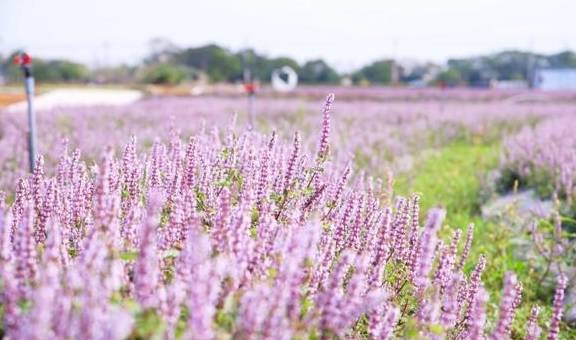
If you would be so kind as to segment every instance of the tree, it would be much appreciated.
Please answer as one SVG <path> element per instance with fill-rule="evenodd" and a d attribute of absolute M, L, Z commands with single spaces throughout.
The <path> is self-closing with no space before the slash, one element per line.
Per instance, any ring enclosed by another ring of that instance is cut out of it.
<path fill-rule="evenodd" d="M 386 59 L 388 60 L 380 60 L 372 63 L 372 64 L 365 66 L 358 71 L 353 74 L 353 80 L 357 83 L 361 81 L 367 81 L 371 83 L 382 84 L 390 84 L 393 79 L 393 69 L 395 66 L 395 61 Z"/>
<path fill-rule="evenodd" d="M 576 68 L 576 53 L 569 51 L 565 51 L 557 54 L 554 54 L 548 57 L 547 59 L 551 67 L 564 68 Z"/>
<path fill-rule="evenodd" d="M 447 69 L 438 74 L 435 81 L 438 84 L 440 84 L 448 86 L 455 86 L 459 85 L 462 81 L 462 77 L 460 73 L 457 69 Z"/>
<path fill-rule="evenodd" d="M 298 74 L 299 78 L 302 83 L 335 83 L 339 82 L 340 78 L 339 74 L 331 67 L 327 63 L 321 59 L 306 62 L 299 71 Z"/>
<path fill-rule="evenodd" d="M 232 53 L 228 50 L 217 45 L 212 44 L 196 48 L 190 48 L 174 53 L 172 58 L 172 62 L 190 67 L 206 73 L 211 81 L 215 82 L 240 80 L 242 77 L 242 64 L 240 58 Z"/>
<path fill-rule="evenodd" d="M 88 81 L 90 77 L 90 72 L 88 68 L 84 65 L 77 63 L 72 62 L 65 60 L 54 60 L 46 63 L 46 67 L 56 70 L 57 74 L 53 81 L 64 82 L 81 82 Z"/>
<path fill-rule="evenodd" d="M 479 58 L 474 58 L 470 59 L 448 59 L 448 69 L 460 75 L 460 78 L 464 84 L 476 87 L 487 87 L 491 79 L 494 79 L 494 71 L 492 67 L 488 66 L 485 59 Z"/>
<path fill-rule="evenodd" d="M 183 66 L 168 64 L 157 64 L 155 65 L 150 65 L 144 69 L 141 78 L 144 83 L 154 84 L 175 85 L 182 83 L 186 79 L 190 77 L 191 72 Z"/>

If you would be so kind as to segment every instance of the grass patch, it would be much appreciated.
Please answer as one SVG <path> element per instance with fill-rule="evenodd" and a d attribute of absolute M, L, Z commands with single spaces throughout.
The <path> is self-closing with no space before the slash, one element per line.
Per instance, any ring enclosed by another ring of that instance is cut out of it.
<path fill-rule="evenodd" d="M 414 171 L 401 175 L 395 179 L 395 191 L 401 195 L 405 195 L 418 192 L 421 196 L 421 206 L 424 211 L 436 206 L 440 206 L 448 210 L 447 223 L 454 226 L 466 226 L 471 216 L 477 216 L 480 210 L 479 192 L 481 188 L 481 176 L 498 165 L 499 144 L 482 144 L 478 145 L 458 143 L 443 148 L 427 157 L 421 162 L 415 165 Z"/>

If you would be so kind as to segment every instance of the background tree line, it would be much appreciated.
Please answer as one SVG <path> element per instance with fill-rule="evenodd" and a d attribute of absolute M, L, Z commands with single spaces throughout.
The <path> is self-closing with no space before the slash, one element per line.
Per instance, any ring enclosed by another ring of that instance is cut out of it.
<path fill-rule="evenodd" d="M 139 65 L 125 65 L 90 69 L 84 65 L 66 60 L 56 60 L 34 59 L 33 70 L 38 81 L 51 83 L 70 82 L 127 83 L 139 82 L 154 84 L 174 84 L 202 79 L 212 82 L 241 82 L 245 77 L 244 73 L 246 69 L 250 70 L 252 78 L 264 83 L 268 82 L 274 69 L 287 65 L 293 68 L 298 74 L 300 82 L 306 84 L 336 84 L 345 79 L 350 83 L 359 84 L 376 84 L 380 85 L 401 84 L 421 85 L 440 84 L 448 86 L 486 86 L 493 80 L 518 80 L 529 81 L 533 70 L 539 68 L 576 68 L 576 53 L 569 51 L 548 55 L 539 54 L 522 51 L 508 51 L 482 56 L 448 60 L 446 65 L 439 65 L 431 63 L 420 63 L 409 65 L 390 59 L 377 60 L 350 73 L 340 73 L 323 59 L 311 60 L 301 63 L 287 56 L 269 57 L 252 49 L 235 51 L 213 44 L 198 47 L 180 48 L 160 39 L 152 42 L 151 52 Z M 0 71 L 8 82 L 20 82 L 20 73 L 17 66 L 12 64 L 13 53 L 3 58 L 0 54 Z"/>
<path fill-rule="evenodd" d="M 499 53 L 471 58 L 453 59 L 449 59 L 446 68 L 438 74 L 437 80 L 450 85 L 484 86 L 491 81 L 495 80 L 500 81 L 510 81 L 515 80 L 526 81 L 530 81 L 534 70 L 545 68 L 576 68 L 576 53 L 570 51 L 566 51 L 555 54 L 545 55 L 522 51 L 505 51 Z"/>
<path fill-rule="evenodd" d="M 33 58 L 33 71 L 36 81 L 48 83 L 73 82 L 86 82 L 90 80 L 92 76 L 91 70 L 85 65 L 67 60 L 57 59 L 50 60 Z M 6 56 L 0 55 L 0 76 L 4 75 L 6 82 L 18 82 L 22 80 L 22 75 L 19 67 L 13 63 L 16 51 Z"/>

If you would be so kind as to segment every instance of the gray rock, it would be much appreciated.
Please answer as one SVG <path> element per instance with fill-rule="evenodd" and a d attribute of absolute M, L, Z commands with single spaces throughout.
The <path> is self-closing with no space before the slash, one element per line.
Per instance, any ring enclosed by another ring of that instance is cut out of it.
<path fill-rule="evenodd" d="M 554 209 L 553 202 L 549 200 L 540 200 L 532 189 L 520 192 L 509 194 L 489 200 L 481 209 L 483 219 L 496 220 L 515 228 L 521 228 L 529 226 L 535 219 L 548 218 L 552 215 Z"/>
<path fill-rule="evenodd" d="M 534 263 L 539 263 L 538 258 L 540 256 L 536 251 L 532 242 L 527 236 L 526 232 L 528 227 L 537 219 L 550 218 L 554 211 L 553 201 L 547 200 L 543 200 L 539 199 L 533 190 L 529 190 L 494 198 L 488 201 L 481 209 L 483 218 L 494 221 L 518 231 L 510 240 L 514 247 L 514 255 L 516 258 Z M 565 322 L 572 326 L 576 326 L 576 283 L 570 281 L 565 293 L 564 308 L 565 308 L 563 317 Z M 553 267 L 547 278 L 542 284 L 550 288 L 554 288 L 556 284 L 556 278 L 559 273 L 558 269 Z M 576 273 L 576 267 L 565 267 L 562 269 L 568 277 L 574 277 Z"/>

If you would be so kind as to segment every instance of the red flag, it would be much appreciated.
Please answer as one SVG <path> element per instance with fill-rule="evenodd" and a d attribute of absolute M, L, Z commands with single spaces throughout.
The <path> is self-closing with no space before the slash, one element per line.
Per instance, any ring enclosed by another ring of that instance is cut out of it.
<path fill-rule="evenodd" d="M 23 53 L 22 56 L 22 64 L 26 66 L 31 64 L 32 60 L 31 56 L 26 53 Z"/>

